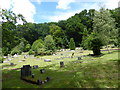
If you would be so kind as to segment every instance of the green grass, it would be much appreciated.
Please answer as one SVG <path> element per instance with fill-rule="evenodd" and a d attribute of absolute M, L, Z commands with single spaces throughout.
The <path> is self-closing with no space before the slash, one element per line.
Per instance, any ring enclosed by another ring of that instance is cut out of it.
<path fill-rule="evenodd" d="M 77 57 L 73 58 L 65 58 L 62 60 L 56 60 L 54 59 L 66 56 L 71 56 L 71 55 L 73 52 L 62 51 L 64 52 L 60 52 L 56 53 L 59 55 L 55 56 L 47 56 L 37 57 L 42 60 L 38 60 L 35 58 L 30 58 L 24 59 L 23 56 L 14 58 L 14 60 L 10 61 L 18 65 L 14 66 L 9 66 L 9 64 L 4 62 L 3 67 L 7 67 L 7 68 L 2 70 L 3 72 L 3 88 L 40 88 L 38 87 L 45 88 L 118 88 L 118 60 L 118 52 L 114 51 L 113 51 L 109 54 L 108 55 L 107 51 L 101 52 L 104 54 L 100 57 L 94 57 L 90 56 L 86 57 L 83 57 L 82 60 L 77 60 Z M 37 85 L 28 83 L 22 80 L 20 80 L 20 70 L 12 70 L 10 69 L 19 68 L 26 64 L 35 65 L 39 65 L 39 68 L 37 69 L 32 69 L 32 73 L 36 74 L 35 75 L 35 78 L 38 79 L 45 80 L 47 76 L 50 76 L 52 78 L 49 82 L 42 85 Z M 87 55 L 93 53 L 90 51 L 85 51 L 82 53 L 80 53 L 80 50 L 76 50 L 75 52 L 75 56 Z M 65 65 L 64 67 L 60 68 L 59 63 L 60 61 L 64 61 Z M 45 58 L 50 59 L 53 61 L 51 62 L 45 62 L 43 61 L 45 60 L 40 58 Z M 47 71 L 43 74 L 41 74 L 39 70 L 43 68 Z M 24 62 L 17 62 L 20 60 L 27 60 Z M 60 54 L 63 53 L 63 56 Z M 80 63 L 81 62 L 83 63 Z"/>

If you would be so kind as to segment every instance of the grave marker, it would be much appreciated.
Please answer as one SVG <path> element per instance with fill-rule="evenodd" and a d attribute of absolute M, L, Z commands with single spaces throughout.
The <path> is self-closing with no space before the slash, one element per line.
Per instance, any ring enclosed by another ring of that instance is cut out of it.
<path fill-rule="evenodd" d="M 40 69 L 41 74 L 44 73 L 45 73 L 45 69 Z"/>
<path fill-rule="evenodd" d="M 60 67 L 63 67 L 64 66 L 64 62 L 60 62 Z"/>
<path fill-rule="evenodd" d="M 46 79 L 48 82 L 51 78 L 50 77 L 46 77 Z"/>
<path fill-rule="evenodd" d="M 41 80 L 37 80 L 37 84 L 40 85 L 42 84 L 42 81 Z"/>
<path fill-rule="evenodd" d="M 36 75 L 32 74 L 32 78 L 34 78 L 34 76 Z"/>
<path fill-rule="evenodd" d="M 78 57 L 78 60 L 81 60 L 81 57 Z"/>
<path fill-rule="evenodd" d="M 31 76 L 32 72 L 31 74 L 31 69 L 30 65 L 23 65 L 23 67 L 21 69 L 21 78 L 27 76 Z"/>
<path fill-rule="evenodd" d="M 51 62 L 51 59 L 44 59 L 44 62 Z"/>
<path fill-rule="evenodd" d="M 10 63 L 11 66 L 15 65 L 13 64 L 15 63 Z"/>
<path fill-rule="evenodd" d="M 33 68 L 33 69 L 37 69 L 38 67 L 38 65 L 34 65 Z"/>

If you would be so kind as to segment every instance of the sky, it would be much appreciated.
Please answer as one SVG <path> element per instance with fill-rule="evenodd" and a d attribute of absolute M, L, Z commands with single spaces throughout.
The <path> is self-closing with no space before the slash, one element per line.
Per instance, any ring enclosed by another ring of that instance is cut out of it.
<path fill-rule="evenodd" d="M 89 10 L 90 9 L 94 9 L 99 10 L 100 7 L 104 5 L 104 7 L 110 9 L 114 9 L 118 7 L 118 3 L 120 0 L 0 0 L 0 8 L 11 10 L 16 14 L 22 14 L 28 22 L 37 23 L 54 22 L 58 22 L 60 20 L 65 20 L 74 15 L 76 14 L 74 13 L 79 13 L 83 10 L 85 9 Z"/>

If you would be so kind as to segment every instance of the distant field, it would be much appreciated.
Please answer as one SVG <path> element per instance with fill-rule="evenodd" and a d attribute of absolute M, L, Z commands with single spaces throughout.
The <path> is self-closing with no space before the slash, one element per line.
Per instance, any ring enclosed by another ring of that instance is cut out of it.
<path fill-rule="evenodd" d="M 58 55 L 44 56 L 36 56 L 38 57 L 29 56 L 28 58 L 24 59 L 24 55 L 25 53 L 23 53 L 23 55 L 13 58 L 13 60 L 9 61 L 17 65 L 15 66 L 10 66 L 10 63 L 3 63 L 2 66 L 3 84 L 3 88 L 46 88 L 117 88 L 118 86 L 119 81 L 118 80 L 118 52 L 117 50 L 113 50 L 109 51 L 112 52 L 108 54 L 108 51 L 102 51 L 103 55 L 100 57 L 96 57 L 88 56 L 88 54 L 92 54 L 92 51 L 84 50 L 82 53 L 81 49 L 77 49 L 74 51 L 70 51 L 70 50 L 58 52 L 56 54 Z M 38 85 L 30 84 L 24 81 L 20 80 L 20 69 L 16 70 L 14 70 L 12 69 L 20 68 L 24 65 L 28 65 L 28 64 L 32 65 L 30 66 L 37 65 L 40 67 L 37 69 L 32 69 L 32 73 L 34 73 L 36 78 L 41 78 L 39 79 L 44 80 L 46 76 L 49 76 L 53 79 L 50 81 L 42 85 Z M 64 67 L 60 68 L 59 62 L 61 61 L 64 61 L 65 65 Z M 42 69 L 43 68 L 47 71 L 43 74 L 40 74 L 40 71 L 38 70 Z M 44 59 L 50 59 L 53 61 L 51 62 L 44 62 Z M 78 60 L 77 56 L 82 56 L 84 55 L 86 56 L 82 57 L 82 60 Z M 74 53 L 74 57 L 72 59 L 71 57 L 72 53 Z M 26 60 L 24 61 L 20 62 L 22 61 L 20 60 Z"/>

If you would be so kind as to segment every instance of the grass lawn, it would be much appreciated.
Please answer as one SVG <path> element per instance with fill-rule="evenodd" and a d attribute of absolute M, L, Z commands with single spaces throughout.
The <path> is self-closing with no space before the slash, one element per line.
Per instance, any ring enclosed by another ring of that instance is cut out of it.
<path fill-rule="evenodd" d="M 2 65 L 3 69 L 2 70 L 3 88 L 118 88 L 118 82 L 119 84 L 118 77 L 118 60 L 119 62 L 118 55 L 118 51 L 110 51 L 112 52 L 108 54 L 107 51 L 102 51 L 103 55 L 99 57 L 91 57 L 93 56 L 82 57 L 82 60 L 77 60 L 78 55 L 79 56 L 91 54 L 93 52 L 85 50 L 82 54 L 78 48 L 77 50 L 73 51 L 65 51 L 57 52 L 57 55 L 45 56 L 33 57 L 31 56 L 25 59 L 24 59 L 23 55 L 21 55 L 18 57 L 13 58 L 13 60 L 9 61 L 16 64 L 15 66 L 10 66 L 10 63 L 3 63 Z M 42 79 L 40 80 L 45 80 L 46 77 L 50 75 L 51 79 L 49 82 L 42 85 L 37 85 L 28 83 L 22 80 L 20 80 L 20 73 L 21 75 L 20 69 L 16 70 L 12 70 L 16 68 L 20 68 L 24 65 L 26 65 L 29 64 L 32 66 L 34 65 L 38 65 L 40 67 L 37 69 L 32 69 L 32 73 L 35 74 L 35 78 Z M 61 68 L 60 67 L 59 63 L 60 61 L 64 61 L 65 66 Z M 43 74 L 41 74 L 39 70 L 43 68 L 47 71 Z M 50 59 L 53 61 L 51 62 L 44 62 L 44 59 Z M 75 53 L 74 56 L 74 58 L 70 58 L 73 52 Z M 26 60 L 23 62 L 17 62 L 21 60 Z"/>

